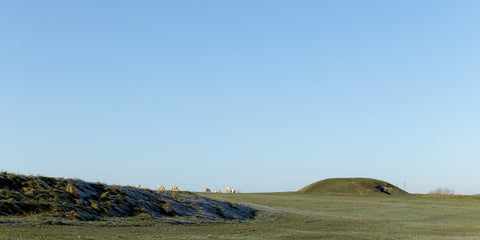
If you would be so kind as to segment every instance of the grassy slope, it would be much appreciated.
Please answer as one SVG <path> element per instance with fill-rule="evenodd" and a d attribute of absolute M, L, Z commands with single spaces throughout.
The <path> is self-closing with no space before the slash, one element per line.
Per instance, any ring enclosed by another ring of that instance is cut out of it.
<path fill-rule="evenodd" d="M 364 195 L 379 194 L 383 195 L 387 194 L 396 195 L 407 195 L 408 193 L 397 187 L 387 182 L 375 179 L 367 178 L 332 178 L 319 181 L 311 184 L 299 190 L 298 193 L 312 194 L 329 195 Z M 382 193 L 382 189 L 388 189 L 388 193 L 384 190 Z"/>
<path fill-rule="evenodd" d="M 0 226 L 0 238 L 37 239 L 191 239 L 480 239 L 480 231 L 479 219 L 480 213 L 480 197 L 464 197 L 446 198 L 411 195 L 405 196 L 384 196 L 380 195 L 358 196 L 338 196 L 274 193 L 276 194 L 202 194 L 211 197 L 236 202 L 246 202 L 270 206 L 281 209 L 285 212 L 286 216 L 277 221 L 267 221 L 255 223 L 221 224 L 198 226 L 177 225 L 173 226 L 116 228 L 104 227 L 80 227 L 44 226 L 36 228 Z"/>
<path fill-rule="evenodd" d="M 142 223 L 134 220 L 134 224 L 144 224 L 150 220 L 149 224 L 153 224 L 161 220 L 163 224 L 216 222 L 228 220 L 246 220 L 254 217 L 255 209 L 245 206 L 232 204 L 228 202 L 218 201 L 187 192 L 162 192 L 132 187 L 112 186 L 99 183 L 90 183 L 75 179 L 52 178 L 39 176 L 27 176 L 2 172 L 0 172 L 0 216 L 29 216 L 28 221 L 51 224 L 90 224 L 84 221 L 102 220 L 103 224 L 106 220 L 112 225 L 129 225 L 129 221 L 122 219 L 116 224 L 111 218 L 130 217 L 142 218 Z M 19 221 L 14 218 L 9 221 Z M 9 220 L 4 217 L 4 222 Z"/>

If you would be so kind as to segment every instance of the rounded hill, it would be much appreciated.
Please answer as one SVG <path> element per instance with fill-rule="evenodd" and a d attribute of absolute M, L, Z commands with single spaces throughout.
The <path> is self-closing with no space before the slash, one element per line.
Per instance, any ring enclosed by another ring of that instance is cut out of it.
<path fill-rule="evenodd" d="M 407 195 L 407 192 L 387 182 L 375 179 L 367 178 L 330 178 L 313 183 L 297 191 L 299 193 L 319 195 Z"/>

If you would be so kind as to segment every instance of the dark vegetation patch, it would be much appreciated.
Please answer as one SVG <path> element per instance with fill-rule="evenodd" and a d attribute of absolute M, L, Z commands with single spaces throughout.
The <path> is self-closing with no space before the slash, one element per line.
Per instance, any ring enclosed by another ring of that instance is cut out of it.
<path fill-rule="evenodd" d="M 212 199 L 188 192 L 155 191 L 147 189 L 126 186 L 108 185 L 100 183 L 91 183 L 76 179 L 53 178 L 40 176 L 27 176 L 9 173 L 0 172 L 0 216 L 9 217 L 23 217 L 27 216 L 45 219 L 44 224 L 65 225 L 70 224 L 74 221 L 104 221 L 110 218 L 133 218 L 142 220 L 169 219 L 176 223 L 200 223 L 231 221 L 241 221 L 255 218 L 256 210 L 251 207 Z M 7 222 L 15 222 L 15 220 L 3 220 Z"/>

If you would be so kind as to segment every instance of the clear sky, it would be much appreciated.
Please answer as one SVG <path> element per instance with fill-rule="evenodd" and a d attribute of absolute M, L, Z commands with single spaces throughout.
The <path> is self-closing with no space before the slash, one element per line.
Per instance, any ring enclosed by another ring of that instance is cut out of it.
<path fill-rule="evenodd" d="M 291 191 L 321 179 L 333 177 L 369 177 L 388 181 L 412 192 L 426 193 L 438 187 L 446 187 L 463 194 L 480 193 L 480 71 L 480 1 L 415 1 L 134 1 L 0 1 L 0 170 L 30 175 L 69 177 L 115 184 L 151 187 L 176 185 L 181 189 L 198 191 L 206 187 L 222 189 L 228 186 L 248 192 Z"/>

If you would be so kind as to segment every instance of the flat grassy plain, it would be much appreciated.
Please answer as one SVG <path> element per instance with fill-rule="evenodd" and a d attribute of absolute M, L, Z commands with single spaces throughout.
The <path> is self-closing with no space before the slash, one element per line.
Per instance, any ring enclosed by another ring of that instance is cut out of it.
<path fill-rule="evenodd" d="M 26 227 L 0 224 L 0 239 L 7 239 L 480 239 L 480 198 L 472 196 L 442 197 L 435 197 L 424 195 L 394 196 L 345 196 L 311 195 L 292 193 L 237 194 L 207 194 L 201 193 L 205 196 L 240 203 L 248 203 L 266 206 L 281 210 L 282 214 L 274 214 L 266 220 L 258 219 L 249 223 L 226 224 L 213 224 L 197 226 L 189 225 L 156 226 L 144 227 L 97 227 L 51 226 Z"/>

